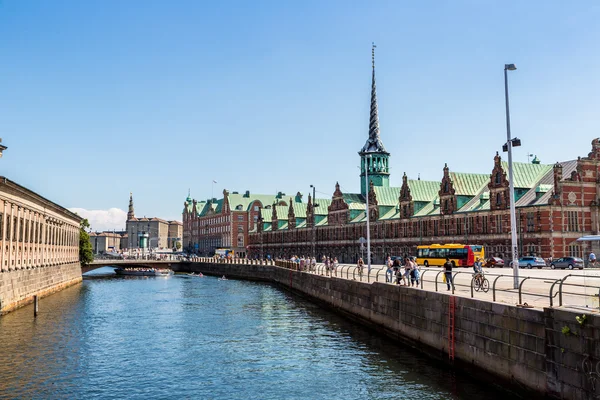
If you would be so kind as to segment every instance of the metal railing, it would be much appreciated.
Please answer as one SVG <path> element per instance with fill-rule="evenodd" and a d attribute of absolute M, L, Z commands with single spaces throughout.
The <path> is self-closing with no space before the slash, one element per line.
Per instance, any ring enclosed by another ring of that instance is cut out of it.
<path fill-rule="evenodd" d="M 475 284 L 475 274 L 470 271 L 453 271 L 452 276 L 452 283 L 451 288 L 452 294 L 461 289 L 462 294 L 474 298 L 489 298 L 491 292 L 491 301 L 496 302 L 508 299 L 516 300 L 516 305 L 531 306 L 523 301 L 543 302 L 535 305 L 555 307 L 557 297 L 559 306 L 564 306 L 566 296 L 576 302 L 593 298 L 598 304 L 595 308 L 600 308 L 600 275 L 570 274 L 558 279 L 551 278 L 524 276 L 520 277 L 517 290 L 513 288 L 514 278 L 512 274 L 502 274 L 486 273 L 482 276 L 488 280 L 489 291 L 477 291 Z M 378 282 L 381 275 L 386 276 L 387 267 L 377 266 L 372 267 L 369 273 L 365 265 L 362 275 L 358 273 L 358 266 L 351 264 L 339 264 L 336 269 L 328 268 L 322 263 L 318 263 L 313 267 L 307 263 L 302 269 L 299 263 L 285 260 L 277 260 L 223 259 L 208 257 L 190 257 L 186 261 L 234 264 L 270 265 L 332 278 L 357 280 L 368 283 Z M 434 269 L 421 269 L 416 287 L 425 290 L 441 291 L 440 284 L 447 286 L 440 277 L 445 271 Z M 582 279 L 593 279 L 595 284 L 581 283 Z M 537 289 L 529 283 L 538 282 Z M 392 281 L 396 280 L 396 276 L 392 275 Z M 457 279 L 466 275 L 467 279 Z M 395 284 L 393 281 L 384 283 Z M 506 296 L 503 300 L 502 293 Z"/>

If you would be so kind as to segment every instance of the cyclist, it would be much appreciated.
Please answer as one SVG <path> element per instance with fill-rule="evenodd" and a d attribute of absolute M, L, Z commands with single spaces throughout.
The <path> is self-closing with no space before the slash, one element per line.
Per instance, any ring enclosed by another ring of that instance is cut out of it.
<path fill-rule="evenodd" d="M 479 257 L 477 257 L 475 262 L 473 266 L 474 273 L 477 274 L 481 274 L 483 273 L 482 264 Z"/>
<path fill-rule="evenodd" d="M 473 266 L 474 274 L 474 282 L 476 290 L 483 285 L 485 280 L 482 265 L 480 258 L 476 258 L 476 260 Z"/>

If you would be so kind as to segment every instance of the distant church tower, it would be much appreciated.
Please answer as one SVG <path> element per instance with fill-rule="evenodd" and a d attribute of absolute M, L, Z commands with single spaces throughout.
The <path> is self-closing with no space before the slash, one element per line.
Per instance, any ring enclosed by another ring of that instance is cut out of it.
<path fill-rule="evenodd" d="M 127 220 L 132 220 L 135 218 L 133 202 L 132 195 L 132 194 L 130 191 L 129 207 L 128 209 Z"/>
<path fill-rule="evenodd" d="M 374 186 L 385 187 L 389 187 L 389 158 L 390 154 L 385 149 L 380 137 L 377 100 L 376 93 L 374 52 L 376 47 L 373 43 L 372 52 L 372 84 L 370 114 L 369 133 L 369 138 L 359 153 L 361 160 L 361 194 L 365 197 L 367 192 L 366 175 L 367 170 L 369 180 Z"/>

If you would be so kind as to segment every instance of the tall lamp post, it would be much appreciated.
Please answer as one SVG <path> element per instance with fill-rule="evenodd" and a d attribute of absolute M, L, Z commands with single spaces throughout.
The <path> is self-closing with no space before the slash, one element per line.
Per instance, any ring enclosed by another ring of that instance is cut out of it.
<path fill-rule="evenodd" d="M 366 190 L 366 217 L 367 239 L 367 256 L 368 272 L 368 276 L 370 276 L 371 268 L 371 262 L 370 239 L 370 227 L 369 204 L 369 188 L 370 188 L 368 175 L 369 165 L 369 160 L 371 159 L 371 155 L 365 155 L 365 178 Z"/>
<path fill-rule="evenodd" d="M 309 188 L 312 188 L 313 194 L 313 199 L 312 197 L 313 205 L 313 214 L 312 235 L 312 255 L 316 260 L 316 226 L 315 209 L 318 205 L 316 202 L 315 194 L 316 196 L 316 190 L 315 186 L 311 184 Z"/>
<path fill-rule="evenodd" d="M 512 147 L 516 147 L 521 145 L 519 138 L 511 138 L 509 104 L 507 71 L 513 71 L 517 69 L 515 64 L 505 64 L 504 70 L 505 92 L 506 115 L 507 137 L 507 141 L 502 150 L 508 152 L 509 186 L 510 215 L 511 231 L 512 265 L 513 267 L 514 289 L 518 289 L 519 285 L 519 271 L 517 235 L 515 208 L 514 189 L 513 167 L 512 162 Z"/>

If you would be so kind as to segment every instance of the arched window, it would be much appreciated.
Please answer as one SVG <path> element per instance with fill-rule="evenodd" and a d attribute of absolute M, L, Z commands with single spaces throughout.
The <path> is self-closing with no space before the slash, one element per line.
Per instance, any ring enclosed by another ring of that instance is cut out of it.
<path fill-rule="evenodd" d="M 495 184 L 498 185 L 500 185 L 502 180 L 502 175 L 500 171 L 499 170 L 496 174 L 495 180 Z"/>
<path fill-rule="evenodd" d="M 444 210 L 448 210 L 448 200 L 445 200 L 444 205 Z"/>
<path fill-rule="evenodd" d="M 497 205 L 501 205 L 502 203 L 501 193 L 497 193 L 496 198 L 496 203 Z"/>
<path fill-rule="evenodd" d="M 444 184 L 444 193 L 448 193 L 449 189 L 448 187 L 448 183 L 447 180 Z"/>

